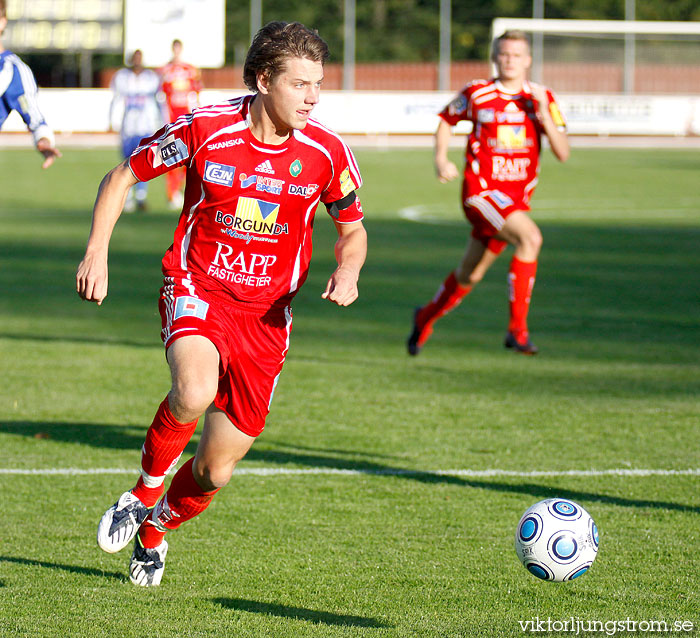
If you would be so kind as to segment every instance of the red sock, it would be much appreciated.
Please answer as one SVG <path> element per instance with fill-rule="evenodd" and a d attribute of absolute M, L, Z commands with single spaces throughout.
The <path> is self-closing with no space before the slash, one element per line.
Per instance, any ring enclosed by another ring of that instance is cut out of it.
<path fill-rule="evenodd" d="M 531 262 L 523 262 L 513 256 L 508 277 L 509 286 L 510 318 L 508 329 L 515 337 L 517 341 L 522 343 L 527 341 L 529 337 L 527 323 L 527 319 L 532 291 L 535 281 L 537 266 L 537 261 Z"/>
<path fill-rule="evenodd" d="M 176 473 L 166 494 L 158 503 L 150 517 L 139 530 L 139 537 L 143 547 L 157 547 L 162 541 L 167 531 L 176 529 L 183 523 L 193 518 L 205 510 L 211 502 L 218 489 L 210 492 L 204 492 L 192 475 L 193 456 Z"/>
<path fill-rule="evenodd" d="M 137 497 L 148 507 L 153 507 L 162 494 L 164 487 L 163 483 L 168 472 L 175 466 L 196 428 L 197 420 L 184 424 L 177 421 L 171 413 L 167 397 L 160 405 L 146 436 L 142 451 L 142 474 L 132 492 Z"/>
<path fill-rule="evenodd" d="M 431 302 L 421 308 L 417 314 L 416 320 L 418 325 L 421 330 L 421 336 L 418 341 L 418 345 L 421 346 L 425 343 L 432 332 L 432 326 L 437 320 L 458 306 L 461 301 L 472 289 L 471 285 L 461 285 L 457 280 L 454 272 L 451 272 L 445 280 Z"/>

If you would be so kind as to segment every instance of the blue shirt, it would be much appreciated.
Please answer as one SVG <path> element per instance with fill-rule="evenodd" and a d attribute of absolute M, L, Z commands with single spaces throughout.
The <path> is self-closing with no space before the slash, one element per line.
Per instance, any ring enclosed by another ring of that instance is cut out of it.
<path fill-rule="evenodd" d="M 42 138 L 47 138 L 53 147 L 55 142 L 53 132 L 47 124 L 38 106 L 37 99 L 37 86 L 32 72 L 26 64 L 16 55 L 9 51 L 3 51 L 0 55 L 0 129 L 12 110 L 16 110 L 20 115 L 33 135 L 35 143 Z"/>

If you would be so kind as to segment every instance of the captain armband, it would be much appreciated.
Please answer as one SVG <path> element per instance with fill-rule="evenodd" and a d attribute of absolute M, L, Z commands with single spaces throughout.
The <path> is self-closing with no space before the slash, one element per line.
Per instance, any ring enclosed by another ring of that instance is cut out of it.
<path fill-rule="evenodd" d="M 357 197 L 355 191 L 353 191 L 340 200 L 327 204 L 325 204 L 328 212 L 334 219 L 339 219 L 341 211 L 343 211 L 351 207 L 355 202 Z"/>

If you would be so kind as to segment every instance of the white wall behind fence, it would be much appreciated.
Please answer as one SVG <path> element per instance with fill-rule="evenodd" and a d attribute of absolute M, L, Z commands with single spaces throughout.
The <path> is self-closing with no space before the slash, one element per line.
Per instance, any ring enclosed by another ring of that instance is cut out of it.
<path fill-rule="evenodd" d="M 640 135 L 673 136 L 700 135 L 700 96 L 666 96 L 565 94 L 557 96 L 572 135 Z M 321 100 L 314 112 L 314 118 L 341 134 L 433 134 L 438 123 L 437 114 L 454 95 L 447 92 L 355 92 L 327 91 L 322 93 Z M 39 93 L 39 103 L 48 122 L 58 133 L 96 133 L 108 131 L 111 94 L 108 89 L 42 89 Z M 201 93 L 201 104 L 214 104 L 243 93 L 238 91 L 206 90 Z M 23 131 L 25 127 L 18 115 L 13 113 L 3 127 L 3 131 Z M 468 125 L 462 122 L 456 132 L 468 132 Z M 118 115 L 112 125 L 118 130 Z"/>

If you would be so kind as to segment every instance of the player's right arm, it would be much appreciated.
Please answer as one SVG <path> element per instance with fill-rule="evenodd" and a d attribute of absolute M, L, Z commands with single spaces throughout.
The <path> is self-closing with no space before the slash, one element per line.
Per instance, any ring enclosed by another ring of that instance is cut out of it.
<path fill-rule="evenodd" d="M 434 157 L 436 173 L 438 180 L 442 183 L 446 183 L 453 180 L 458 177 L 459 171 L 456 165 L 448 159 L 449 142 L 452 135 L 452 126 L 441 118 L 435 136 L 435 148 Z"/>
<path fill-rule="evenodd" d="M 100 305 L 106 296 L 108 287 L 108 267 L 107 263 L 109 243 L 114 227 L 121 213 L 129 190 L 137 181 L 129 167 L 129 160 L 127 159 L 109 172 L 101 181 L 93 211 L 92 224 L 85 254 L 77 269 L 76 278 L 76 291 L 83 300 L 95 302 Z"/>
<path fill-rule="evenodd" d="M 449 144 L 452 134 L 452 128 L 460 121 L 469 118 L 469 92 L 473 83 L 466 87 L 438 114 L 440 119 L 435 136 L 434 151 L 434 160 L 437 178 L 442 184 L 453 180 L 459 176 L 459 171 L 456 165 L 448 159 Z"/>

